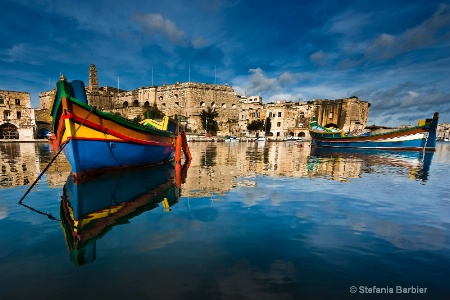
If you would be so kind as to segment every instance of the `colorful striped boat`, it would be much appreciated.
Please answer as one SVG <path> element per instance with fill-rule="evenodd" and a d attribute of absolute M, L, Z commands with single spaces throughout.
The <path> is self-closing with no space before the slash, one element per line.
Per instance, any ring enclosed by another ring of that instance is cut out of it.
<path fill-rule="evenodd" d="M 436 145 L 436 132 L 439 114 L 436 112 L 431 119 L 420 120 L 418 126 L 377 134 L 366 134 L 355 136 L 351 136 L 346 134 L 341 130 L 325 128 L 319 125 L 316 121 L 312 121 L 309 128 L 309 132 L 312 140 L 312 145 L 318 147 L 341 148 L 375 149 L 390 150 L 435 151 Z"/>
<path fill-rule="evenodd" d="M 175 144 L 179 130 L 178 122 L 173 119 L 166 117 L 160 122 L 149 120 L 144 124 L 134 123 L 126 119 L 108 112 L 103 112 L 87 104 L 87 100 L 84 83 L 78 80 L 67 82 L 63 74 L 57 84 L 55 95 L 50 109 L 53 122 L 53 130 L 57 143 L 63 151 L 71 165 L 74 178 L 80 178 L 108 172 L 112 170 L 147 165 L 152 165 L 173 159 L 175 148 Z"/>
<path fill-rule="evenodd" d="M 93 262 L 96 257 L 96 247 L 97 241 L 114 227 L 120 225 L 129 223 L 130 219 L 152 209 L 159 207 L 165 211 L 169 211 L 172 206 L 177 203 L 180 197 L 180 188 L 176 183 L 175 178 L 177 174 L 172 162 L 167 162 L 157 166 L 107 173 L 90 180 L 81 182 L 75 181 L 71 174 L 64 186 L 60 209 L 61 223 L 71 260 L 77 266 Z"/>

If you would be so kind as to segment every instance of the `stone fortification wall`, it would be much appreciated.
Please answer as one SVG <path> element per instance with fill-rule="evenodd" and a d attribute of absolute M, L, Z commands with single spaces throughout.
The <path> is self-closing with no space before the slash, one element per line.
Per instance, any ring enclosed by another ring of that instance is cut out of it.
<path fill-rule="evenodd" d="M 31 107 L 31 98 L 29 92 L 21 92 L 0 90 L 0 139 L 11 139 L 28 140 L 34 138 L 35 122 L 35 118 L 34 111 Z"/>
<path fill-rule="evenodd" d="M 49 109 L 54 97 L 55 90 L 49 90 L 51 91 L 47 91 L 39 93 L 39 108 L 44 109 Z"/>
<path fill-rule="evenodd" d="M 113 100 L 113 107 L 120 112 L 120 108 L 135 108 L 134 111 L 139 111 L 139 107 L 144 112 L 146 107 L 151 106 L 155 103 L 160 110 L 165 114 L 170 116 L 179 115 L 188 117 L 188 128 L 193 132 L 200 132 L 202 129 L 199 117 L 202 111 L 210 108 L 215 109 L 218 113 L 216 120 L 219 125 L 219 130 L 224 131 L 228 131 L 233 120 L 238 120 L 239 98 L 230 85 L 221 85 L 205 84 L 188 82 L 189 83 L 178 83 L 170 85 L 164 85 L 160 87 L 145 87 L 126 92 L 121 92 L 118 98 Z"/>
<path fill-rule="evenodd" d="M 311 106 L 313 114 L 316 118 L 319 124 L 323 126 L 334 126 L 345 131 L 361 130 L 366 126 L 370 104 L 366 101 L 362 101 L 355 97 L 332 100 L 314 100 L 311 102 Z"/>

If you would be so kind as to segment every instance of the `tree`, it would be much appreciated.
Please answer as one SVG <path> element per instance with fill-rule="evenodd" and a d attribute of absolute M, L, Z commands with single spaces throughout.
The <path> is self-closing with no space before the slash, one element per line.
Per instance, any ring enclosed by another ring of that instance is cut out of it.
<path fill-rule="evenodd" d="M 247 126 L 247 130 L 251 132 L 254 131 L 260 131 L 264 129 L 264 122 L 265 121 L 257 119 L 259 120 L 254 120 L 250 123 Z"/>
<path fill-rule="evenodd" d="M 155 102 L 154 104 L 147 109 L 144 113 L 144 117 L 148 119 L 160 119 L 164 117 L 166 115 L 160 110 L 159 110 Z"/>
<path fill-rule="evenodd" d="M 214 119 L 219 115 L 217 111 L 216 111 L 210 107 L 209 106 L 207 110 L 202 110 L 200 116 L 203 128 L 208 134 L 210 132 L 216 134 L 218 130 L 218 125 L 216 120 Z"/>
<path fill-rule="evenodd" d="M 265 122 L 264 129 L 266 134 L 270 132 L 271 130 L 271 121 L 269 117 L 268 116 L 265 120 Z"/>

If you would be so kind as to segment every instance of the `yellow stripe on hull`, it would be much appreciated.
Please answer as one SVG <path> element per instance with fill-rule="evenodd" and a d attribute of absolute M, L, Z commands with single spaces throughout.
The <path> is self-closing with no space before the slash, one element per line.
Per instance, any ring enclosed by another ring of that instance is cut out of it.
<path fill-rule="evenodd" d="M 62 141 L 66 141 L 69 137 L 87 138 L 91 139 L 106 140 L 122 141 L 124 140 L 113 135 L 97 131 L 97 130 L 85 126 L 81 126 L 77 131 L 78 126 L 80 125 L 76 123 L 69 119 L 64 119 L 65 125 L 65 131 L 63 136 Z M 76 131 L 76 135 L 73 135 L 75 132 Z"/>

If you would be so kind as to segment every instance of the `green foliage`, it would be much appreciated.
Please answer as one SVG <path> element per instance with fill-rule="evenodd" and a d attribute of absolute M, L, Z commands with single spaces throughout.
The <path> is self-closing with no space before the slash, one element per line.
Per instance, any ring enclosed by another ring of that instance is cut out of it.
<path fill-rule="evenodd" d="M 142 116 L 141 115 L 137 115 L 132 121 L 132 122 L 137 123 L 138 123 L 143 120 Z"/>
<path fill-rule="evenodd" d="M 264 122 L 265 121 L 257 119 L 259 120 L 254 120 L 250 123 L 247 126 L 247 130 L 251 132 L 254 131 L 260 131 L 264 129 Z"/>
<path fill-rule="evenodd" d="M 147 109 L 144 113 L 144 118 L 147 119 L 160 119 L 164 117 L 166 115 L 160 110 L 159 110 L 155 102 L 154 104 Z"/>
<path fill-rule="evenodd" d="M 203 129 L 207 131 L 207 133 L 211 133 L 216 134 L 218 130 L 218 124 L 216 120 L 214 119 L 219 115 L 217 111 L 216 111 L 210 107 L 209 106 L 207 110 L 202 110 L 200 116 L 203 128 Z"/>

